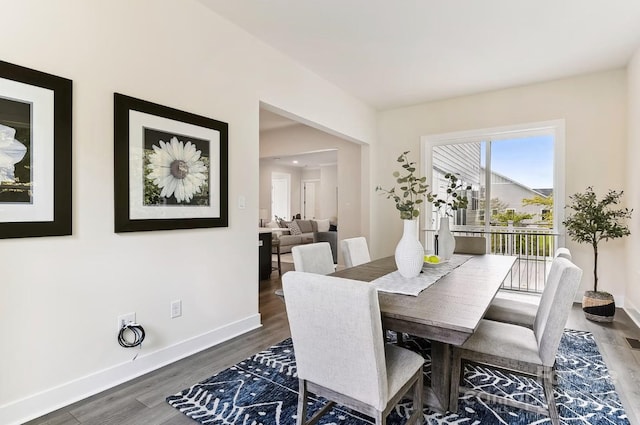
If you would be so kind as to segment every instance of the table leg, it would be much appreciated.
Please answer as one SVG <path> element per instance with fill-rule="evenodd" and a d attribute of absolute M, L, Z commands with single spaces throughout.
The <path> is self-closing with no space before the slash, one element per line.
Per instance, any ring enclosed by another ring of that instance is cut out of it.
<path fill-rule="evenodd" d="M 451 346 L 448 344 L 431 340 L 431 387 L 425 387 L 425 401 L 427 405 L 439 413 L 443 413 L 449 410 L 450 381 L 451 377 Z"/>

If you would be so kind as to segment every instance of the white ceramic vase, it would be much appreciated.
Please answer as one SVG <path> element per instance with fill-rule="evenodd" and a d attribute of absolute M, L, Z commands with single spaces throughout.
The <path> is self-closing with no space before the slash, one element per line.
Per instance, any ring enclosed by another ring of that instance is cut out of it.
<path fill-rule="evenodd" d="M 440 217 L 440 225 L 438 231 L 438 255 L 441 260 L 449 260 L 452 256 L 454 252 L 455 248 L 455 239 L 453 235 L 450 230 L 448 217 Z"/>
<path fill-rule="evenodd" d="M 395 259 L 398 270 L 401 275 L 406 278 L 410 278 L 418 276 L 422 268 L 424 259 L 424 249 L 418 238 L 417 230 L 418 220 L 403 220 L 404 228 L 403 235 L 396 247 L 395 254 Z"/>

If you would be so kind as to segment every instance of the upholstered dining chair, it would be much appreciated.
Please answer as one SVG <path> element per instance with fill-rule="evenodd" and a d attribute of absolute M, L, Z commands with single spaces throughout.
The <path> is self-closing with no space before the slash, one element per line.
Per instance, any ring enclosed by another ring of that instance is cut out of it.
<path fill-rule="evenodd" d="M 371 260 L 367 242 L 365 237 L 356 237 L 352 238 L 344 239 L 341 242 L 341 249 L 343 256 L 345 267 L 353 267 L 365 263 L 370 262 Z"/>
<path fill-rule="evenodd" d="M 556 251 L 554 256 L 557 257 L 562 257 L 572 260 L 572 256 L 569 249 L 564 247 L 558 247 Z"/>
<path fill-rule="evenodd" d="M 294 263 L 294 269 L 297 271 L 325 275 L 335 272 L 335 265 L 333 261 L 333 257 L 330 242 L 319 242 L 309 244 L 299 245 L 292 247 L 291 251 Z M 285 297 L 282 289 L 277 289 L 274 294 L 281 299 Z"/>
<path fill-rule="evenodd" d="M 486 254 L 486 238 L 483 236 L 454 236 L 455 240 L 455 244 L 454 253 L 463 254 L 474 254 L 479 255 Z"/>
<path fill-rule="evenodd" d="M 553 425 L 559 424 L 559 417 L 553 394 L 553 386 L 555 359 L 566 321 L 580 283 L 582 270 L 565 257 L 556 258 L 548 279 L 557 288 L 548 304 L 540 305 L 534 321 L 533 329 L 511 324 L 492 321 L 483 319 L 476 330 L 464 344 L 453 348 L 450 409 L 457 410 L 459 392 L 474 394 L 491 402 L 497 402 L 549 416 Z M 546 402 L 546 407 L 532 405 L 516 400 L 499 396 L 482 391 L 462 387 L 464 375 L 464 365 L 467 361 L 504 369 L 520 375 L 541 378 Z"/>
<path fill-rule="evenodd" d="M 400 347 L 384 343 L 377 291 L 372 285 L 358 281 L 295 271 L 286 273 L 282 278 L 287 312 L 296 360 L 299 389 L 297 420 L 298 425 L 314 423 L 336 403 L 345 406 L 374 418 L 377 425 L 384 425 L 386 417 L 406 393 L 411 392 L 413 400 L 413 412 L 406 423 L 412 425 L 422 420 L 423 365 L 424 359 L 416 353 Z M 308 392 L 331 400 L 307 421 Z"/>
<path fill-rule="evenodd" d="M 534 321 L 540 305 L 544 305 L 550 303 L 554 296 L 556 289 L 556 283 L 548 279 L 541 295 L 539 304 L 535 304 L 511 299 L 501 298 L 494 298 L 483 318 L 490 320 L 518 325 L 533 328 Z M 555 253 L 553 262 L 550 268 L 549 275 L 556 264 L 555 259 L 561 257 L 570 260 L 572 259 L 570 252 L 567 248 L 558 248 Z"/>
<path fill-rule="evenodd" d="M 291 251 L 294 263 L 294 269 L 297 271 L 326 275 L 335 272 L 335 267 L 330 244 L 327 242 L 314 243 L 294 246 Z"/>
<path fill-rule="evenodd" d="M 344 239 L 341 242 L 341 249 L 346 268 L 352 267 L 372 261 L 371 260 L 368 245 L 365 237 L 356 237 L 352 238 Z M 403 334 L 400 332 L 395 332 L 397 344 L 401 347 L 403 344 Z"/>

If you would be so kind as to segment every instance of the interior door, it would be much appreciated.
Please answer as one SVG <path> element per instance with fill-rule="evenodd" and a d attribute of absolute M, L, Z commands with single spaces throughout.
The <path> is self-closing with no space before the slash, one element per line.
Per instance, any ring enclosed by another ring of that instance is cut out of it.
<path fill-rule="evenodd" d="M 312 181 L 304 181 L 302 188 L 303 192 L 302 194 L 302 198 L 303 206 L 302 204 L 303 218 L 306 219 L 312 219 L 316 217 L 316 182 Z"/>
<path fill-rule="evenodd" d="M 272 216 L 277 216 L 288 220 L 291 217 L 290 212 L 290 175 L 285 173 L 273 173 L 272 176 L 272 207 L 271 205 Z"/>

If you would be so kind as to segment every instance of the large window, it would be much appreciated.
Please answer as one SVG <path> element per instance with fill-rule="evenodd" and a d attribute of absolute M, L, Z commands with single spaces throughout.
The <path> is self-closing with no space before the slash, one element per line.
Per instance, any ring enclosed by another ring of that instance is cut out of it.
<path fill-rule="evenodd" d="M 424 175 L 431 177 L 431 191 L 446 197 L 446 173 L 455 173 L 461 180 L 464 186 L 470 185 L 472 190 L 466 190 L 458 195 L 466 195 L 469 200 L 467 209 L 455 211 L 450 219 L 452 227 L 461 231 L 489 233 L 501 232 L 501 228 L 545 229 L 557 233 L 563 216 L 564 182 L 563 176 L 564 152 L 564 121 L 542 123 L 430 136 L 423 136 L 422 141 Z M 429 244 L 429 233 L 436 229 L 439 222 L 436 212 L 431 210 L 431 204 L 427 204 L 424 216 L 425 243 Z"/>

